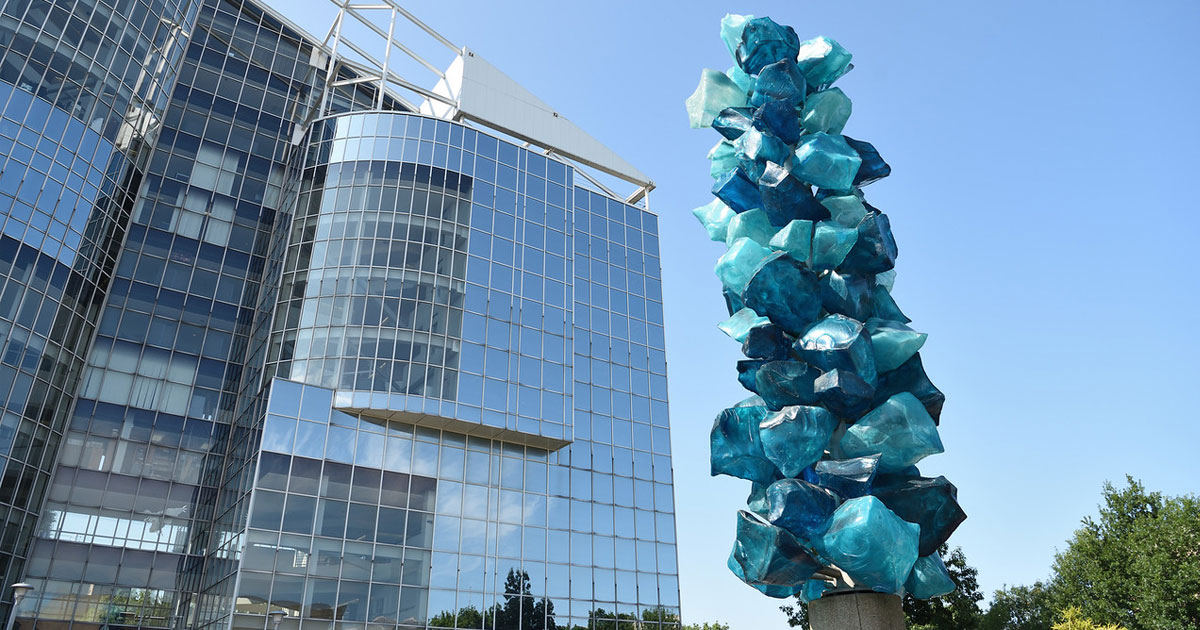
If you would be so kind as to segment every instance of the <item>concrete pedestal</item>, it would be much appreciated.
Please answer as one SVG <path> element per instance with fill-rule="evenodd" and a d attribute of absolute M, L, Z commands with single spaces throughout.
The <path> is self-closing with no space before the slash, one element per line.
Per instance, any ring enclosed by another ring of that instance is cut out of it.
<path fill-rule="evenodd" d="M 812 630 L 906 630 L 905 619 L 900 598 L 894 595 L 872 592 L 830 593 L 809 603 L 809 619 Z"/>

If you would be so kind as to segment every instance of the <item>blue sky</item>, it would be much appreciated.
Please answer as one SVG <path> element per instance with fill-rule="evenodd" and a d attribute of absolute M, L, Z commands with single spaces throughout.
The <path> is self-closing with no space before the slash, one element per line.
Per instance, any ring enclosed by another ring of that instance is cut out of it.
<path fill-rule="evenodd" d="M 725 12 L 763 14 L 795 27 L 802 39 L 827 34 L 854 52 L 856 69 L 837 84 L 855 101 L 847 134 L 873 142 L 893 167 L 893 176 L 866 188 L 867 199 L 890 215 L 900 251 L 895 297 L 918 329 L 931 335 L 922 353 L 929 376 L 948 396 L 940 429 L 948 452 L 925 461 L 924 474 L 946 474 L 956 485 L 969 518 L 952 539 L 977 568 L 984 592 L 1047 577 L 1054 554 L 1098 502 L 1102 483 L 1132 474 L 1154 489 L 1173 494 L 1200 492 L 1200 419 L 1195 411 L 1200 343 L 1191 316 L 1200 312 L 1195 262 L 1200 226 L 1187 165 L 1198 163 L 1200 85 L 1200 4 L 1192 2 L 775 2 L 440 2 L 407 2 L 406 7 L 457 43 L 469 46 L 655 179 L 650 205 L 660 217 L 684 621 L 727 621 L 735 630 L 785 628 L 777 604 L 738 582 L 723 566 L 748 482 L 708 476 L 708 432 L 715 413 L 746 395 L 734 381 L 738 347 L 714 327 L 726 315 L 712 267 L 723 246 L 709 242 L 689 211 L 711 200 L 706 153 L 718 137 L 711 130 L 689 130 L 683 104 L 705 66 L 724 70 L 731 63 L 717 33 Z M 329 14 L 327 2 L 271 0 L 303 26 L 323 34 Z"/>

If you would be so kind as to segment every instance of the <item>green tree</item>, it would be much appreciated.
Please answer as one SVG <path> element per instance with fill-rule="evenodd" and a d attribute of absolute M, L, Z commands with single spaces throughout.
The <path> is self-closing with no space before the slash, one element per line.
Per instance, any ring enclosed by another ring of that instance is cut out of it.
<path fill-rule="evenodd" d="M 1052 626 L 1052 630 L 1125 630 L 1121 627 L 1116 625 L 1100 625 L 1084 617 L 1079 607 L 1072 606 L 1061 612 L 1060 621 Z"/>
<path fill-rule="evenodd" d="M 989 609 L 983 616 L 979 626 L 979 630 L 1050 630 L 1054 619 L 1054 609 L 1051 603 L 1051 595 L 1047 586 L 1041 582 L 1037 582 L 1032 586 L 1005 587 L 995 592 Z"/>
<path fill-rule="evenodd" d="M 1200 627 L 1200 499 L 1193 495 L 1166 497 L 1158 492 L 1147 492 L 1141 483 L 1127 476 L 1127 487 L 1119 489 L 1106 482 L 1097 519 L 1085 518 L 1066 549 L 1056 556 L 1052 586 L 1053 600 L 1059 610 L 1077 605 L 1083 616 L 1103 624 L 1117 624 L 1132 630 L 1185 630 Z"/>
<path fill-rule="evenodd" d="M 944 597 L 930 600 L 919 600 L 909 595 L 904 596 L 903 606 L 908 626 L 914 630 L 971 630 L 977 627 L 982 615 L 977 603 L 983 599 L 978 588 L 978 570 L 968 565 L 961 548 L 956 547 L 952 552 L 946 544 L 941 546 L 939 553 L 957 587 L 955 592 Z M 808 628 L 808 614 L 807 605 L 797 597 L 795 605 L 785 605 L 780 608 L 788 617 L 788 624 L 793 627 Z"/>
<path fill-rule="evenodd" d="M 681 630 L 730 630 L 730 625 L 715 621 L 711 623 L 707 622 L 700 624 L 686 624 L 682 626 Z"/>

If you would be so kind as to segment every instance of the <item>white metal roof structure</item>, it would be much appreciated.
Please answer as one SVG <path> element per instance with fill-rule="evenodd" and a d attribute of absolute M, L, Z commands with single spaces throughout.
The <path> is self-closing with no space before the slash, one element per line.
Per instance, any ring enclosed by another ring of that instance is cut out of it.
<path fill-rule="evenodd" d="M 472 50 L 455 45 L 400 6 L 397 0 L 354 1 L 350 0 L 330 0 L 338 9 L 338 14 L 323 43 L 333 60 L 328 67 L 327 84 L 330 88 L 353 83 L 373 83 L 378 85 L 381 103 L 385 91 L 412 110 L 448 120 L 471 122 L 543 148 L 547 153 L 589 167 L 637 187 L 626 199 L 626 203 L 638 203 L 655 186 L 648 176 L 552 108 Z M 456 55 L 445 71 L 428 61 L 399 39 L 396 31 L 398 21 L 408 21 Z M 397 72 L 392 50 L 398 50 L 437 78 L 433 89 L 427 89 Z M 350 20 L 382 40 L 365 44 L 344 35 Z M 350 68 L 357 78 L 336 80 L 339 66 Z M 618 195 L 580 169 L 580 174 L 612 196 Z M 376 22 L 382 11 L 387 17 Z"/>

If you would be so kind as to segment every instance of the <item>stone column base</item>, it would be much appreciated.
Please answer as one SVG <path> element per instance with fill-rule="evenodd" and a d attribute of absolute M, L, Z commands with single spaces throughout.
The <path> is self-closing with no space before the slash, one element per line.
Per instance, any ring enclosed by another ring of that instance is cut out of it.
<path fill-rule="evenodd" d="M 831 593 L 809 603 L 809 619 L 812 630 L 906 630 L 906 625 L 900 597 L 895 595 L 872 592 L 849 592 L 847 593 Z"/>

